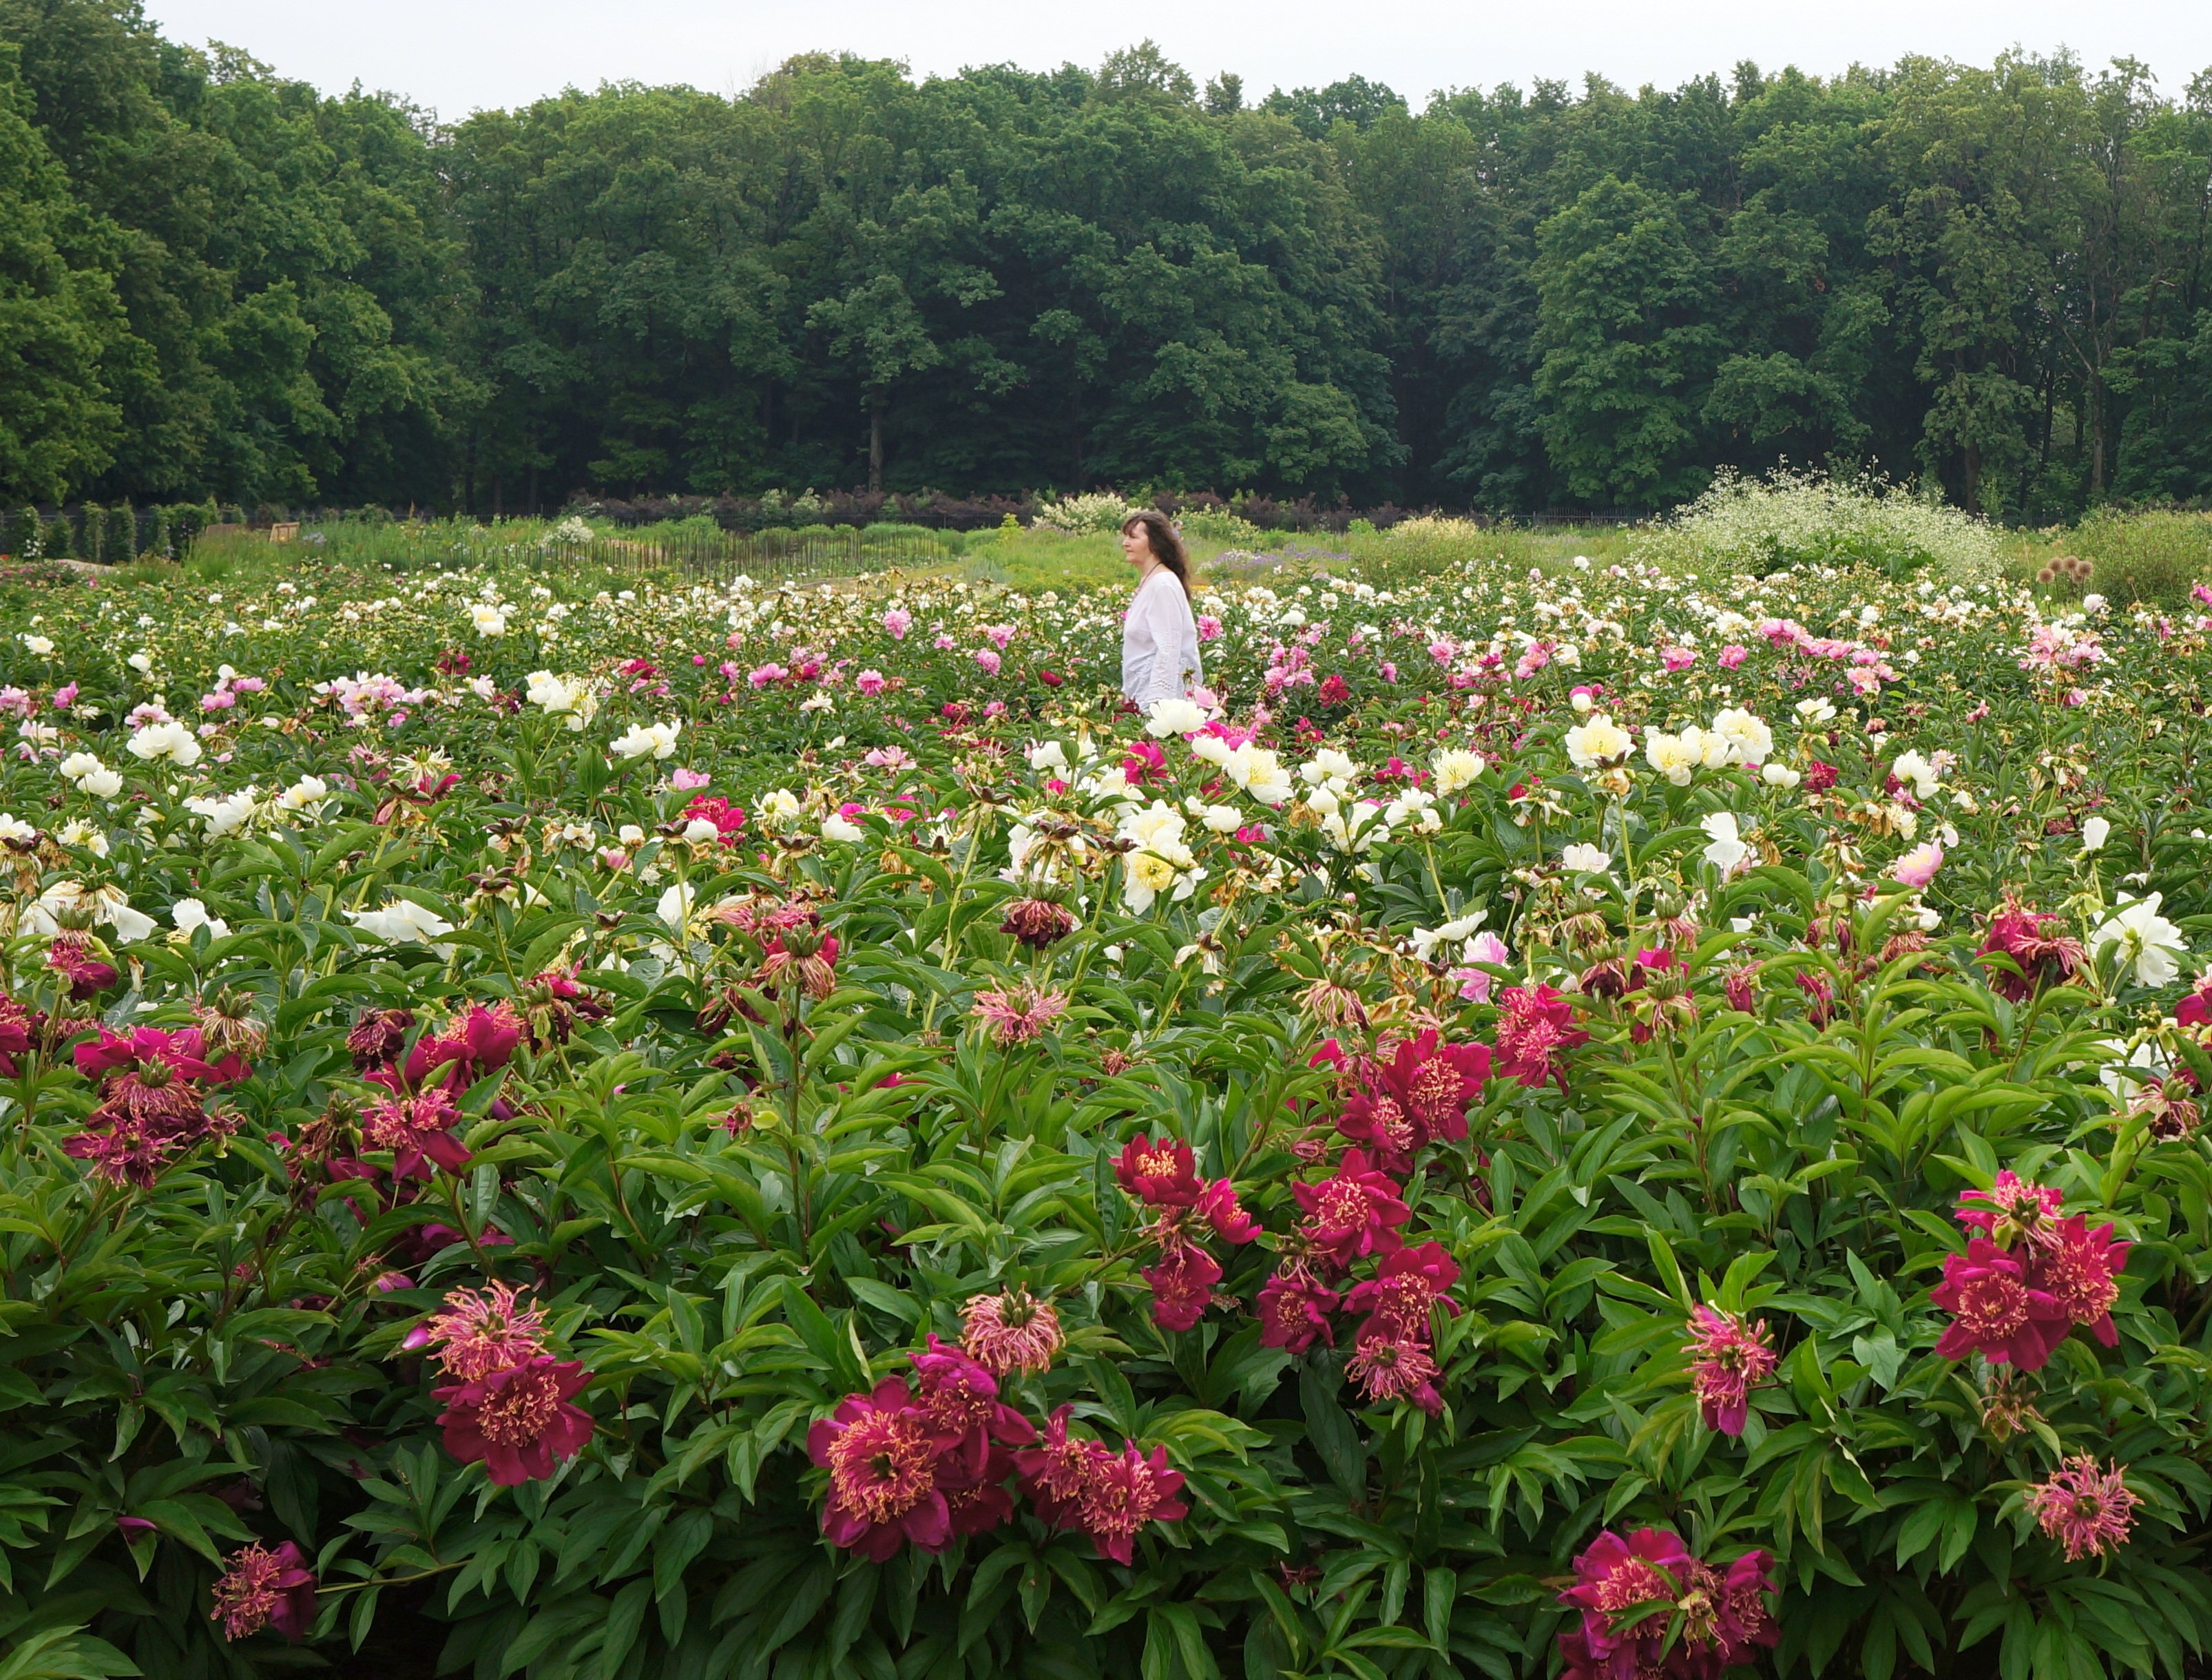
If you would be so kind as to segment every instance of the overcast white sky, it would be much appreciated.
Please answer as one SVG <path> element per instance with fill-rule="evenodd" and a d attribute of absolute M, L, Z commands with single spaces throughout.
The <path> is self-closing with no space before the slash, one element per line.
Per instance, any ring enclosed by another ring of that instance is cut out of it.
<path fill-rule="evenodd" d="M 1322 85 L 1353 72 L 1389 83 L 1419 105 L 1431 89 L 1601 73 L 1627 85 L 1673 83 L 1749 58 L 1771 70 L 1790 63 L 1820 74 L 1919 52 L 1984 63 L 2014 45 L 2045 53 L 2065 47 L 2094 65 L 2122 54 L 2148 61 L 2170 95 L 2212 64 L 2212 0 L 1125 0 L 1124 4 L 1070 4 L 1060 0 L 148 0 L 148 10 L 175 40 L 222 40 L 328 91 L 361 83 L 404 94 L 450 119 L 603 81 L 678 82 L 734 94 L 794 52 L 840 49 L 906 60 L 919 76 L 1006 60 L 1031 68 L 1097 63 L 1109 51 L 1149 36 L 1202 82 L 1224 69 L 1243 75 L 1249 99 L 1277 86 Z"/>

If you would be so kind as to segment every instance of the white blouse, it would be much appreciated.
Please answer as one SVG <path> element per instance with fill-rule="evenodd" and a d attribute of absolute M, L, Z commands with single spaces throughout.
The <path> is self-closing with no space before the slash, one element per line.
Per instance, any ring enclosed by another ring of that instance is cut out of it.
<path fill-rule="evenodd" d="M 1121 690 L 1141 709 L 1162 698 L 1181 696 L 1188 686 L 1202 681 L 1195 620 L 1184 587 L 1165 566 L 1158 566 L 1139 585 L 1125 615 L 1122 649 Z"/>

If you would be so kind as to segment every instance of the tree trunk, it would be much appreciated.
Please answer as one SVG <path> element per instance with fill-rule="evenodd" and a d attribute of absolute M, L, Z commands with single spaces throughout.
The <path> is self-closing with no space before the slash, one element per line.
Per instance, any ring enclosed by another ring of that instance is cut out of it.
<path fill-rule="evenodd" d="M 872 401 L 871 409 L 868 489 L 872 495 L 882 490 L 884 453 L 883 436 L 884 401 L 880 395 Z"/>
<path fill-rule="evenodd" d="M 2103 380 L 2100 371 L 2093 373 L 2086 394 L 2087 418 L 2090 431 L 2090 494 L 2093 498 L 2101 497 L 2105 486 L 2106 429 Z"/>

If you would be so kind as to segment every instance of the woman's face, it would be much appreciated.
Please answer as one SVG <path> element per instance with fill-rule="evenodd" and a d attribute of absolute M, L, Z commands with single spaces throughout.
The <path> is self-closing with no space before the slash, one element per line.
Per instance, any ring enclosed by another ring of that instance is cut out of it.
<path fill-rule="evenodd" d="M 1141 570 L 1153 559 L 1150 539 L 1145 527 L 1140 525 L 1133 525 L 1122 532 L 1121 543 L 1125 557 L 1129 563 Z"/>

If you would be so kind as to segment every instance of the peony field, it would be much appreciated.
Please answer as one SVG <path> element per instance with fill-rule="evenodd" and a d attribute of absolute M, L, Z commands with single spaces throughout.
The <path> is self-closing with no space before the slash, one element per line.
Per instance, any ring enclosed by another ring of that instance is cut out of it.
<path fill-rule="evenodd" d="M 280 563 L 9 581 L 1 660 L 0 1563 L 12 1680 L 443 1673 L 540 1680 L 1718 1680 L 1723 1672 L 2045 1680 L 2202 1676 L 2212 1641 L 2212 575 L 2157 600 L 2004 565 L 1966 538 L 1897 563 L 1856 550 L 1764 560 L 1655 527 L 1589 552 L 1222 551 L 1197 567 L 1203 685 L 1137 712 L 1115 691 L 1125 579 L 923 564 L 836 579 L 608 573 L 532 556 L 398 568 L 292 550 Z"/>

